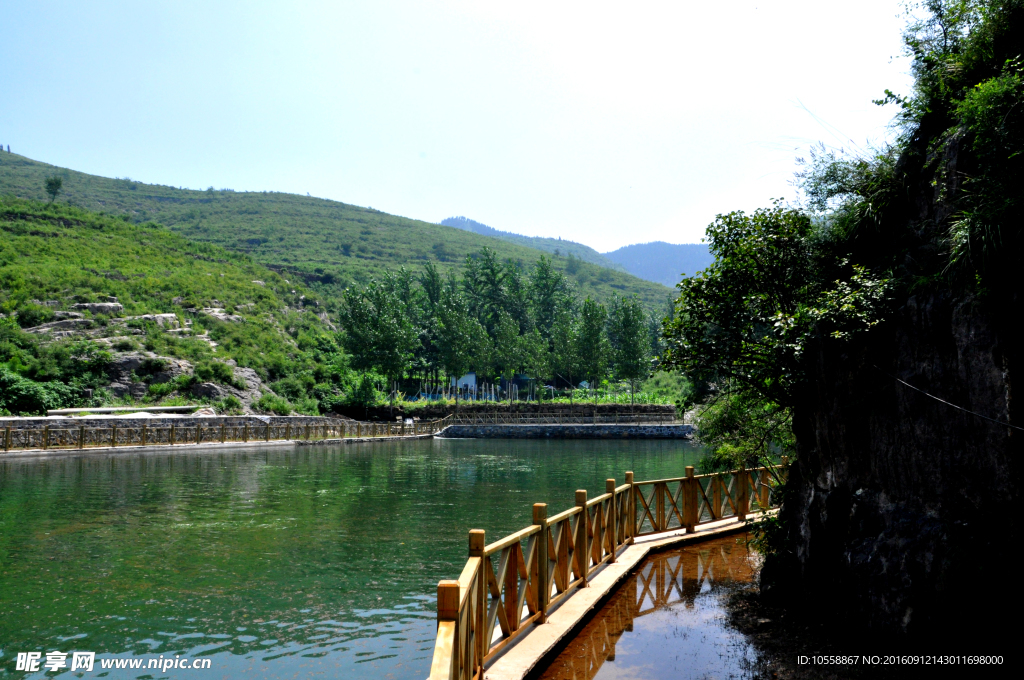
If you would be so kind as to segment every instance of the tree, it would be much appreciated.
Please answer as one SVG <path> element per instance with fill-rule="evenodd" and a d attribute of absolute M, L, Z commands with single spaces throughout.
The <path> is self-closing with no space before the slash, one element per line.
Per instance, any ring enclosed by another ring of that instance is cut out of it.
<path fill-rule="evenodd" d="M 606 330 L 608 315 L 606 308 L 601 304 L 587 297 L 581 307 L 579 317 L 578 352 L 580 363 L 579 368 L 580 374 L 588 380 L 591 386 L 599 383 L 606 373 L 608 362 L 609 348 Z"/>
<path fill-rule="evenodd" d="M 53 176 L 45 179 L 45 188 L 46 192 L 50 197 L 50 202 L 53 203 L 61 191 L 62 190 L 63 182 L 62 178 L 58 176 Z"/>
<path fill-rule="evenodd" d="M 568 285 L 564 276 L 552 266 L 551 259 L 543 255 L 537 261 L 530 274 L 528 284 L 534 324 L 546 338 L 550 337 L 557 309 L 569 295 Z"/>
<path fill-rule="evenodd" d="M 404 269 L 397 273 L 386 272 L 380 282 L 372 281 L 362 290 L 346 289 L 343 294 L 343 304 L 339 315 L 344 328 L 346 349 L 353 355 L 353 364 L 356 368 L 377 370 L 389 379 L 392 384 L 391 397 L 392 410 L 394 403 L 394 385 L 408 366 L 419 343 L 418 330 L 410 318 L 406 302 L 410 294 L 408 276 Z"/>
<path fill-rule="evenodd" d="M 579 325 L 569 307 L 562 304 L 556 311 L 551 333 L 552 350 L 550 357 L 552 370 L 556 376 L 561 378 L 570 385 L 570 405 L 573 401 L 573 394 L 580 371 L 581 360 L 579 354 Z"/>
<path fill-rule="evenodd" d="M 493 355 L 495 368 L 501 377 L 505 378 L 509 386 L 509 401 L 511 409 L 511 382 L 517 370 L 521 368 L 526 356 L 523 345 L 519 324 L 508 312 L 502 310 L 499 314 L 498 322 L 495 328 Z"/>
<path fill-rule="evenodd" d="M 467 372 L 479 355 L 486 352 L 489 341 L 483 326 L 470 313 L 465 300 L 454 285 L 443 288 L 436 308 L 437 331 L 436 340 L 440 362 L 447 376 L 456 380 Z M 458 389 L 456 389 L 456 410 L 458 410 Z"/>
<path fill-rule="evenodd" d="M 651 349 L 647 313 L 636 295 L 624 298 L 616 298 L 613 302 L 609 330 L 613 353 L 616 377 L 629 382 L 631 393 L 631 404 L 635 399 L 635 390 L 638 384 L 649 377 L 651 368 Z"/>

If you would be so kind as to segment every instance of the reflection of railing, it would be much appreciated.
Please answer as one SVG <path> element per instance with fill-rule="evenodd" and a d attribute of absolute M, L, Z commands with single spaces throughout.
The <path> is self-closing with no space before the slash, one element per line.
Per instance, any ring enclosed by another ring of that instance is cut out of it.
<path fill-rule="evenodd" d="M 716 542 L 708 548 L 683 550 L 651 555 L 572 641 L 570 646 L 555 661 L 543 677 L 570 677 L 587 680 L 596 676 L 604 662 L 615 658 L 615 646 L 624 632 L 632 630 L 635 619 L 678 604 L 691 608 L 706 584 L 714 586 L 723 582 L 748 582 L 753 578 L 754 570 L 745 547 Z"/>
<path fill-rule="evenodd" d="M 512 413 L 493 412 L 481 414 L 454 414 L 452 424 L 465 425 L 511 425 L 544 424 L 681 424 L 674 414 L 635 414 L 583 415 L 560 414 L 542 415 L 527 415 Z"/>
<path fill-rule="evenodd" d="M 234 423 L 216 422 L 187 425 L 151 426 L 144 422 L 119 424 L 106 427 L 92 427 L 85 425 L 74 427 L 54 427 L 47 425 L 37 428 L 19 428 L 7 426 L 0 430 L 3 451 L 23 449 L 80 449 L 100 447 L 181 445 L 210 443 L 286 441 L 339 439 L 354 437 L 387 437 L 435 434 L 450 423 L 450 417 L 441 420 L 406 424 L 402 422 L 380 422 L 336 421 L 324 424 L 276 424 L 257 422 Z"/>
<path fill-rule="evenodd" d="M 441 581 L 438 586 L 438 631 L 429 680 L 471 680 L 481 673 L 483 665 L 535 622 L 543 622 L 548 612 L 580 587 L 604 564 L 615 561 L 617 551 L 639 536 L 683 529 L 693 531 L 696 525 L 734 516 L 742 520 L 750 513 L 771 508 L 776 477 L 783 472 L 780 468 L 756 468 L 699 476 L 688 466 L 685 477 L 635 482 L 631 471 L 626 473 L 626 484 L 617 487 L 612 479 L 607 480 L 605 493 L 588 501 L 586 490 L 577 490 L 574 507 L 548 518 L 546 503 L 533 505 L 533 525 L 486 546 L 484 530 L 471 530 L 469 536 L 469 559 L 458 580 Z"/>

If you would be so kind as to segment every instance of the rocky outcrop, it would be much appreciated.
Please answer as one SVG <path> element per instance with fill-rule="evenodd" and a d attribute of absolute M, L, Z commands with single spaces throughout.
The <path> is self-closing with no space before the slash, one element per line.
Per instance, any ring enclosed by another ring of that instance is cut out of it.
<path fill-rule="evenodd" d="M 71 306 L 73 310 L 87 311 L 93 314 L 102 314 L 107 315 L 120 314 L 123 310 L 123 305 L 117 302 L 105 302 L 101 303 L 78 303 Z"/>

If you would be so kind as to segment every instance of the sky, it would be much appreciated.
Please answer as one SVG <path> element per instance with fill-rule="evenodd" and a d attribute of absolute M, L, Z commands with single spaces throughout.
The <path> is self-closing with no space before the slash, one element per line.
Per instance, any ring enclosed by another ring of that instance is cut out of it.
<path fill-rule="evenodd" d="M 873 106 L 886 88 L 906 94 L 912 82 L 900 38 L 905 21 L 899 0 L 754 2 L 617 2 L 378 0 L 359 2 L 92 2 L 0 2 L 0 143 L 27 157 L 89 173 L 173 186 L 304 193 L 432 222 L 461 215 L 505 231 L 575 240 L 603 251 L 647 241 L 697 243 L 716 214 L 765 206 L 774 198 L 794 199 L 793 174 L 816 142 L 861 153 L 888 140 L 894 108 Z"/>

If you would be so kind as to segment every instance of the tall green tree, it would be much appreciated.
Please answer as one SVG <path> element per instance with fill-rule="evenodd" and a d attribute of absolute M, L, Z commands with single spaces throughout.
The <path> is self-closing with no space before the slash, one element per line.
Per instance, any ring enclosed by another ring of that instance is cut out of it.
<path fill-rule="evenodd" d="M 457 288 L 453 285 L 444 288 L 436 308 L 437 332 L 436 339 L 440 363 L 449 379 L 458 379 L 470 369 L 478 358 L 488 352 L 489 340 L 485 330 L 478 320 L 471 315 L 467 303 Z M 458 389 L 456 389 L 456 409 L 458 409 Z"/>
<path fill-rule="evenodd" d="M 579 368 L 581 376 L 587 379 L 592 387 L 598 384 L 607 372 L 610 349 L 606 329 L 608 314 L 606 307 L 588 297 L 582 303 L 579 314 L 578 351 L 580 364 Z"/>
<path fill-rule="evenodd" d="M 580 344 L 579 340 L 580 328 L 578 321 L 569 306 L 562 305 L 556 311 L 553 326 L 551 332 L 551 340 L 552 348 L 550 356 L 551 369 L 556 378 L 560 378 L 570 386 L 570 402 L 572 405 L 573 393 L 579 379 L 582 361 L 579 352 Z"/>
<path fill-rule="evenodd" d="M 553 267 L 550 257 L 542 255 L 537 261 L 530 273 L 528 287 L 532 310 L 532 315 L 534 324 L 545 338 L 550 338 L 554 325 L 557 309 L 569 295 L 569 287 L 564 275 Z"/>
<path fill-rule="evenodd" d="M 609 333 L 617 378 L 628 382 L 631 392 L 631 403 L 635 403 L 635 391 L 637 386 L 649 377 L 651 370 L 651 348 L 647 313 L 638 297 L 631 296 L 623 298 L 616 298 L 613 302 L 610 316 Z"/>
<path fill-rule="evenodd" d="M 517 371 L 521 369 L 526 357 L 523 340 L 520 334 L 519 323 L 507 312 L 502 310 L 499 315 L 499 319 L 495 329 L 493 352 L 493 365 L 498 374 L 507 381 L 509 401 L 511 408 L 511 382 Z"/>
<path fill-rule="evenodd" d="M 362 290 L 349 288 L 344 291 L 342 307 L 339 314 L 344 330 L 344 345 L 352 356 L 354 368 L 377 370 L 389 379 L 391 386 L 391 404 L 393 409 L 395 384 L 409 366 L 419 342 L 419 333 L 409 313 L 411 305 L 406 303 L 411 295 L 411 284 L 406 271 L 386 272 L 380 281 L 373 280 Z"/>

